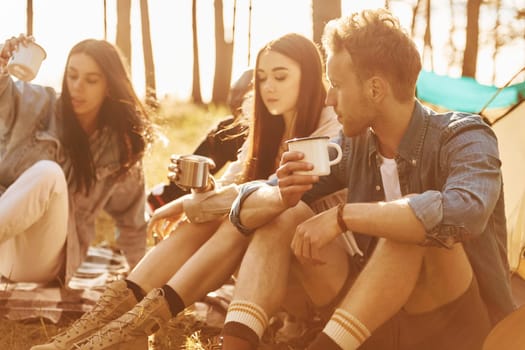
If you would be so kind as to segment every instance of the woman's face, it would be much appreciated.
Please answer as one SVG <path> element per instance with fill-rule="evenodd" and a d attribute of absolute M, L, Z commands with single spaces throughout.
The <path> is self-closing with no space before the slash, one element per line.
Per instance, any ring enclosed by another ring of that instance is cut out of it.
<path fill-rule="evenodd" d="M 258 78 L 260 94 L 265 105 L 269 112 L 274 115 L 291 115 L 295 113 L 300 88 L 301 74 L 300 67 L 298 63 L 284 55 L 274 51 L 269 50 L 261 54 L 256 73 Z"/>
<path fill-rule="evenodd" d="M 94 121 L 97 117 L 99 111 L 107 94 L 108 88 L 106 77 L 96 62 L 88 54 L 81 53 L 71 55 L 68 64 L 66 74 L 67 87 L 70 93 L 71 101 L 74 111 L 80 123 L 85 122 Z"/>

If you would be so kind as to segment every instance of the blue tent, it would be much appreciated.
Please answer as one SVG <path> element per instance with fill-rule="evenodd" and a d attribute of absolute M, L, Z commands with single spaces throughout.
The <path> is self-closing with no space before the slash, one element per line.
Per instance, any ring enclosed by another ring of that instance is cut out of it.
<path fill-rule="evenodd" d="M 467 77 L 454 78 L 437 74 L 427 71 L 422 71 L 419 76 L 417 83 L 416 95 L 421 100 L 434 105 L 440 106 L 446 109 L 466 112 L 479 113 L 482 109 L 498 91 L 499 87 L 488 85 L 483 85 L 479 83 L 473 78 Z M 525 81 L 514 85 L 510 85 L 502 89 L 490 103 L 487 107 L 488 109 L 509 107 L 517 104 L 520 100 L 525 99 Z"/>

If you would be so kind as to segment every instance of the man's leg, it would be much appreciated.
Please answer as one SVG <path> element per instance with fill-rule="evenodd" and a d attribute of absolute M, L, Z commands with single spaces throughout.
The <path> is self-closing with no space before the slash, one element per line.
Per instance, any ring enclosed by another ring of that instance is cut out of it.
<path fill-rule="evenodd" d="M 455 300 L 466 292 L 472 281 L 472 270 L 461 245 L 457 245 L 450 250 L 435 248 L 424 248 L 419 246 L 396 243 L 392 241 L 380 240 L 373 255 L 353 285 L 340 306 L 335 312 L 323 331 L 312 344 L 310 349 L 356 349 L 368 336 L 402 309 L 410 313 L 419 313 L 430 312 Z M 374 344 L 370 349 L 380 346 L 392 349 L 394 339 L 386 339 L 387 342 L 374 343 L 375 334 L 363 347 Z M 401 328 L 400 332 L 411 332 Z"/>
<path fill-rule="evenodd" d="M 293 259 L 290 245 L 297 224 L 314 215 L 305 204 L 301 203 L 299 205 L 286 211 L 274 220 L 256 231 L 243 259 L 237 280 L 234 299 L 230 304 L 223 332 L 224 341 L 223 349 L 255 349 L 267 325 L 269 316 L 273 315 L 278 310 L 286 296 L 289 279 L 289 273 Z M 346 279 L 347 269 L 347 259 L 341 247 L 339 251 L 341 255 L 332 255 L 343 257 L 345 263 L 320 265 L 313 268 L 305 278 L 315 279 L 315 276 L 326 276 L 337 273 L 341 278 L 326 278 L 327 283 L 323 284 L 312 297 L 320 303 L 328 302 L 336 295 Z"/>

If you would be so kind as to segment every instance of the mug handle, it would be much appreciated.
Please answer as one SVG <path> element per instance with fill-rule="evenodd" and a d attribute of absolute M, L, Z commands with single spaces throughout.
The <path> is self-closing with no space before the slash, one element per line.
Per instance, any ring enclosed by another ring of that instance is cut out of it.
<path fill-rule="evenodd" d="M 337 153 L 337 157 L 334 159 L 329 161 L 329 165 L 331 166 L 336 164 L 340 162 L 342 158 L 342 150 L 339 144 L 333 143 L 334 142 L 330 142 L 326 145 L 329 147 L 336 149 Z"/>

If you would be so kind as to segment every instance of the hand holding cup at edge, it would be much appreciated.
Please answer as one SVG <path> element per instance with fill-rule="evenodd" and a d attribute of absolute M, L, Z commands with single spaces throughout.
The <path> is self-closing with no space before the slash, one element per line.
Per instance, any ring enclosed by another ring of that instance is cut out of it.
<path fill-rule="evenodd" d="M 175 183 L 178 179 L 180 170 L 178 164 L 181 155 L 177 154 L 172 154 L 170 157 L 170 163 L 168 166 L 168 176 L 167 176 L 169 181 Z"/>
<path fill-rule="evenodd" d="M 6 40 L 4 44 L 0 46 L 0 67 L 2 72 L 8 71 L 7 72 L 20 80 L 26 81 L 30 81 L 35 78 L 40 68 L 42 62 L 46 57 L 46 52 L 40 45 L 36 44 L 33 37 L 21 34 L 17 37 L 12 37 Z"/>

